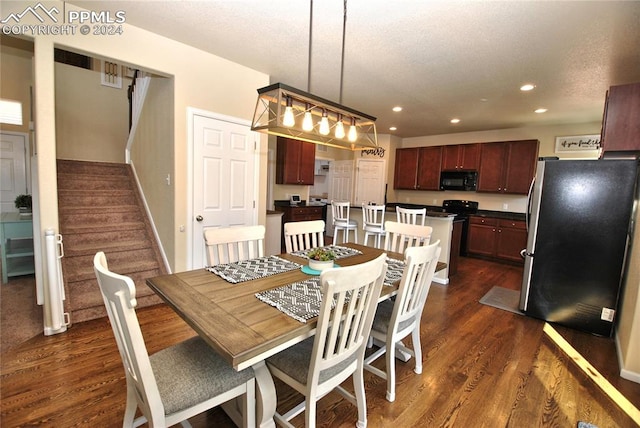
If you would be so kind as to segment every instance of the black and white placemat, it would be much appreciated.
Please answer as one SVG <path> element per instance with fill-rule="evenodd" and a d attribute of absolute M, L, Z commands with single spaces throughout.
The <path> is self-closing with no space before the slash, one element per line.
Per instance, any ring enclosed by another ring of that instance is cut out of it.
<path fill-rule="evenodd" d="M 322 295 L 319 277 L 312 277 L 306 280 L 286 285 L 273 289 L 254 294 L 258 299 L 274 307 L 289 316 L 299 321 L 304 323 L 308 320 L 318 316 L 322 299 Z M 387 258 L 388 267 L 383 285 L 389 286 L 401 279 L 404 266 L 404 262 L 398 260 Z M 334 307 L 335 303 L 334 301 L 331 306 Z"/>
<path fill-rule="evenodd" d="M 221 277 L 231 283 L 238 283 L 261 278 L 302 268 L 302 265 L 297 263 L 286 260 L 274 255 L 242 261 L 206 267 L 207 270 Z"/>
<path fill-rule="evenodd" d="M 395 282 L 401 280 L 402 276 L 405 265 L 404 261 L 399 260 L 390 258 L 386 259 L 388 265 L 386 274 L 384 284 L 389 286 L 394 284 Z"/>
<path fill-rule="evenodd" d="M 337 259 L 339 259 L 362 254 L 359 250 L 347 247 L 332 245 L 328 245 L 330 246 L 318 247 L 320 248 L 333 251 Z M 292 252 L 291 254 L 302 258 L 308 259 L 308 253 L 319 248 L 312 248 L 304 250 Z"/>
<path fill-rule="evenodd" d="M 258 299 L 274 307 L 289 316 L 303 323 L 310 319 L 318 317 L 322 299 L 322 295 L 319 277 L 312 277 L 312 278 L 255 294 Z"/>

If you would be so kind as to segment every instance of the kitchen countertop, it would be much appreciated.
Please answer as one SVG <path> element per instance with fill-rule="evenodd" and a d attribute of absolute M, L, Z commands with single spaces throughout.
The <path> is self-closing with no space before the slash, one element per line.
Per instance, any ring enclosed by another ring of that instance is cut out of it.
<path fill-rule="evenodd" d="M 398 206 L 405 208 L 427 208 L 427 216 L 439 216 L 443 213 L 443 209 L 441 206 L 425 205 L 402 203 L 387 203 L 387 212 L 395 212 L 395 208 Z M 478 210 L 478 212 L 473 215 L 488 217 L 492 217 L 511 220 L 525 220 L 525 214 L 522 213 L 486 210 Z"/>

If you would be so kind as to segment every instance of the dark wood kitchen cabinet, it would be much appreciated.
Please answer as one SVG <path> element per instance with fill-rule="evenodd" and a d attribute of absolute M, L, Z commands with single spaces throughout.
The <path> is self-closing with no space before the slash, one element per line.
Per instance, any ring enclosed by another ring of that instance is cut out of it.
<path fill-rule="evenodd" d="M 477 191 L 482 192 L 513 194 L 527 194 L 532 180 L 535 174 L 539 144 L 539 140 L 523 140 L 521 141 L 487 143 L 481 144 Z"/>
<path fill-rule="evenodd" d="M 606 97 L 602 128 L 601 144 L 604 152 L 615 151 L 635 151 L 640 150 L 640 83 L 615 86 L 610 87 Z"/>
<path fill-rule="evenodd" d="M 276 165 L 276 184 L 314 185 L 315 152 L 315 144 L 293 139 L 278 137 L 277 142 Z"/>
<path fill-rule="evenodd" d="M 443 146 L 442 161 L 442 171 L 449 171 L 470 170 L 474 171 L 478 169 L 480 157 L 480 144 L 476 143 L 471 144 L 449 145 Z"/>
<path fill-rule="evenodd" d="M 441 167 L 442 151 L 442 146 L 432 146 L 434 147 L 405 148 L 396 150 L 396 156 L 394 178 L 394 189 L 421 190 L 439 190 L 439 183 Z"/>
<path fill-rule="evenodd" d="M 498 260 L 509 261 L 521 264 L 524 261 L 519 252 L 526 247 L 527 237 L 526 222 L 519 220 L 513 220 L 481 216 L 470 216 L 469 221 L 468 242 L 467 246 L 469 254 L 482 256 Z"/>

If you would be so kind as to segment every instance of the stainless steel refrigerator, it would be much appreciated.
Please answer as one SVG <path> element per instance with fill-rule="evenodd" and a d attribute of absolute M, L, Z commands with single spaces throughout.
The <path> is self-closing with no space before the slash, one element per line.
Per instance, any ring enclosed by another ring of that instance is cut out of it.
<path fill-rule="evenodd" d="M 528 235 L 527 247 L 522 253 L 525 258 L 524 274 L 519 307 L 527 315 L 598 335 L 611 336 L 615 320 L 627 248 L 631 230 L 634 202 L 638 180 L 638 160 L 542 160 L 538 162 L 536 176 L 529 196 Z"/>

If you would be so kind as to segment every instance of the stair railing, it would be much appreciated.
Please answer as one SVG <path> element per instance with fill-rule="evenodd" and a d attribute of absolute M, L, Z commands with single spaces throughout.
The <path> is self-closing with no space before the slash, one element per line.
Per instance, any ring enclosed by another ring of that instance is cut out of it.
<path fill-rule="evenodd" d="M 136 69 L 132 83 L 129 87 L 128 93 L 129 103 L 129 134 L 125 154 L 126 163 L 130 164 L 131 162 L 130 154 L 133 143 L 136 130 L 150 82 L 150 77 L 146 73 Z"/>

